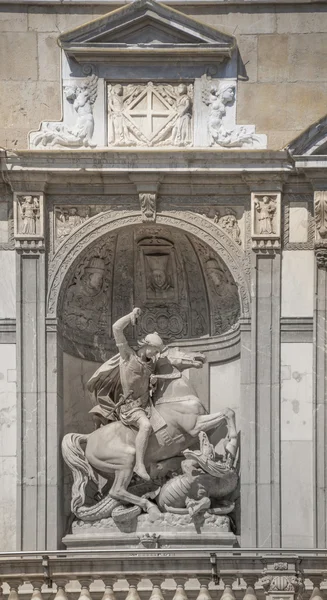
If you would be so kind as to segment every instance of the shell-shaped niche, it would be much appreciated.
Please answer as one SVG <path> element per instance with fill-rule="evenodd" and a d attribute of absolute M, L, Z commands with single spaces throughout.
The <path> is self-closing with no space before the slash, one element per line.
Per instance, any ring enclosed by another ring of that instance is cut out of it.
<path fill-rule="evenodd" d="M 186 232 L 168 227 L 146 226 L 141 225 L 126 228 L 102 238 L 82 251 L 65 279 L 61 294 L 58 313 L 64 349 L 71 354 L 91 360 L 102 361 L 116 351 L 112 333 L 112 324 L 120 317 L 129 312 L 136 306 L 142 308 L 142 314 L 136 327 L 126 328 L 126 335 L 132 345 L 137 344 L 137 340 L 156 330 L 166 343 L 221 335 L 229 330 L 237 321 L 241 312 L 237 287 L 230 272 L 224 263 L 206 244 Z"/>

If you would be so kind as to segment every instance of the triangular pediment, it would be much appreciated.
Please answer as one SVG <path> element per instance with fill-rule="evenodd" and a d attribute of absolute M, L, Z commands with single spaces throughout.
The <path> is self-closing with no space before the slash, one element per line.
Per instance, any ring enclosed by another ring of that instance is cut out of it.
<path fill-rule="evenodd" d="M 294 155 L 300 156 L 301 155 L 327 155 L 327 115 L 313 124 L 306 129 L 287 146 L 287 149 Z"/>
<path fill-rule="evenodd" d="M 150 48 L 154 48 L 158 52 L 168 53 L 184 49 L 198 55 L 202 53 L 207 57 L 213 54 L 219 59 L 230 57 L 235 45 L 235 41 L 233 37 L 198 22 L 180 12 L 163 5 L 153 0 L 136 0 L 136 1 L 67 33 L 60 36 L 59 42 L 68 55 L 74 56 L 77 60 L 84 60 L 88 54 L 94 59 L 98 56 L 113 55 L 136 49 L 138 54 L 148 52 Z"/>

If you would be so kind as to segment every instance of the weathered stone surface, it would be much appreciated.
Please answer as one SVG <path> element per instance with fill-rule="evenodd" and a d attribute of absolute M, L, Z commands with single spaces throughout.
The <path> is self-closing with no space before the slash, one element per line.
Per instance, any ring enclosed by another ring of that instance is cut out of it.
<path fill-rule="evenodd" d="M 15 318 L 16 314 L 16 301 L 15 262 L 15 253 L 10 251 L 0 251 L 0 271 L 2 280 L 2 284 L 0 308 L 0 318 Z"/>
<path fill-rule="evenodd" d="M 288 6 L 279 6 L 276 12 L 277 24 L 277 33 L 312 33 L 327 32 L 327 13 L 326 6 L 321 4 L 316 4 L 314 10 L 309 6 L 297 5 L 296 7 Z"/>
<path fill-rule="evenodd" d="M 289 81 L 308 81 L 306 82 L 317 81 L 322 82 L 327 80 L 327 33 L 318 35 L 316 34 L 299 34 L 289 36 L 288 41 Z"/>
<path fill-rule="evenodd" d="M 8 58 L 0 61 L 0 79 L 5 80 L 10 80 L 25 81 L 29 79 L 37 79 L 37 44 L 36 35 L 32 32 L 20 33 L 22 32 L 3 32 L 0 37 L 0 55 Z M 10 98 L 11 103 L 14 98 Z"/>
<path fill-rule="evenodd" d="M 92 7 L 88 6 L 73 6 L 71 7 L 65 6 L 63 7 L 56 7 L 57 19 L 57 29 L 58 33 L 61 33 L 71 29 L 75 28 L 88 22 L 96 17 L 93 12 Z"/>
<path fill-rule="evenodd" d="M 20 6 L 0 6 L 0 31 L 3 32 L 22 32 L 27 31 L 27 10 L 25 10 Z"/>
<path fill-rule="evenodd" d="M 307 242 L 308 238 L 308 218 L 309 216 L 307 203 L 303 202 L 299 202 L 295 203 L 292 203 L 289 208 L 289 239 L 290 243 L 298 243 Z"/>
<path fill-rule="evenodd" d="M 289 69 L 288 60 L 288 35 L 258 35 L 258 81 L 267 82 L 288 81 L 288 73 Z"/>
<path fill-rule="evenodd" d="M 313 436 L 312 364 L 313 357 L 311 343 L 281 343 L 281 378 L 282 382 L 281 389 L 281 441 L 297 441 L 312 440 Z"/>
<path fill-rule="evenodd" d="M 269 134 L 270 130 L 302 130 L 316 120 L 326 112 L 327 98 L 327 83 L 316 83 L 309 86 L 304 83 L 298 84 L 286 83 L 282 85 L 276 83 L 252 84 L 240 82 L 238 94 L 238 118 L 240 123 L 255 122 L 258 130 Z"/>
<path fill-rule="evenodd" d="M 314 282 L 314 258 L 313 251 L 305 250 L 283 251 L 282 270 L 282 316 L 289 317 L 313 316 L 313 308 L 314 292 L 313 288 Z"/>
<path fill-rule="evenodd" d="M 272 130 L 268 132 L 268 148 L 275 150 L 279 150 L 284 148 L 299 134 L 301 130 L 288 130 L 278 131 Z"/>
<path fill-rule="evenodd" d="M 18 148 L 22 149 L 26 148 L 28 143 L 28 139 L 29 129 L 21 128 L 17 129 L 13 127 L 11 128 L 3 128 L 5 129 L 0 128 L 0 146 L 4 147 L 8 149 L 13 149 Z"/>
<path fill-rule="evenodd" d="M 41 32 L 57 32 L 57 12 L 56 7 L 51 7 L 35 5 L 36 6 L 28 6 L 28 29 L 32 31 Z M 59 35 L 59 32 L 56 34 Z"/>
<path fill-rule="evenodd" d="M 0 457 L 1 498 L 0 525 L 1 536 L 0 537 L 0 547 L 2 552 L 15 551 L 16 549 L 17 522 L 16 513 L 16 498 L 17 476 L 17 471 L 16 456 L 7 456 L 5 457 Z"/>
<path fill-rule="evenodd" d="M 37 128 L 41 120 L 57 118 L 60 119 L 60 87 L 57 83 L 30 81 L 25 82 L 23 86 L 19 81 L 15 82 L 6 82 L 6 95 L 0 95 L 0 100 L 1 114 L 6 116 L 6 129 L 13 127 L 14 129 L 21 128 L 25 130 L 27 126 Z"/>
<path fill-rule="evenodd" d="M 59 82 L 60 65 L 60 49 L 57 43 L 57 35 L 45 33 L 39 33 L 37 37 L 38 41 L 38 78 L 42 81 L 52 81 Z"/>
<path fill-rule="evenodd" d="M 257 54 L 258 50 L 257 45 L 258 37 L 255 35 L 238 35 L 237 39 L 239 50 L 241 60 L 244 66 L 245 73 L 248 79 L 253 82 L 257 82 L 257 76 L 258 60 Z"/>
<path fill-rule="evenodd" d="M 276 31 L 276 16 L 274 7 L 267 10 L 262 6 L 257 6 L 255 12 L 252 5 L 241 12 L 236 6 L 220 6 L 203 6 L 199 7 L 193 6 L 185 7 L 181 8 L 181 12 L 183 11 L 196 19 L 209 25 L 233 35 L 246 34 L 273 33 Z"/>
<path fill-rule="evenodd" d="M 313 525 L 314 521 L 313 516 L 314 512 L 313 499 L 313 495 L 312 444 L 308 441 L 281 441 L 281 454 L 282 474 L 281 478 L 282 496 L 282 543 L 284 547 L 290 548 L 313 547 Z M 294 493 L 299 486 L 299 479 L 297 471 L 293 466 L 298 464 L 301 471 L 301 493 Z"/>

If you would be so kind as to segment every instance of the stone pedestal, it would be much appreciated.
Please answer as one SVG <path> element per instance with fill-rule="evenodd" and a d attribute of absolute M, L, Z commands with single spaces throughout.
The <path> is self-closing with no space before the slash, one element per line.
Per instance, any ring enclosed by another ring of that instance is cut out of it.
<path fill-rule="evenodd" d="M 161 520 L 151 522 L 147 514 L 142 514 L 124 523 L 115 523 L 113 518 L 103 519 L 94 523 L 89 523 L 81 521 L 74 521 L 72 528 L 72 534 L 67 535 L 62 539 L 67 548 L 95 548 L 99 547 L 108 548 L 163 548 L 206 547 L 210 548 L 214 546 L 225 547 L 233 547 L 237 545 L 237 537 L 231 532 L 230 520 L 227 515 L 215 515 L 206 513 L 193 519 L 187 514 L 180 515 L 171 513 L 163 513 Z"/>

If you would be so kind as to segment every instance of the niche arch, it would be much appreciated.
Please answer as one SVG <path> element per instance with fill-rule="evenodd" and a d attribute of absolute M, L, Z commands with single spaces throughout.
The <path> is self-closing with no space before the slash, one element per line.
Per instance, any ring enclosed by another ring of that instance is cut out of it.
<path fill-rule="evenodd" d="M 132 226 L 144 226 L 140 214 L 134 211 L 108 211 L 95 216 L 84 223 L 69 236 L 58 249 L 49 267 L 48 279 L 49 283 L 48 289 L 47 308 L 48 317 L 57 317 L 59 300 L 71 269 L 81 253 L 91 247 L 95 242 L 99 242 L 109 235 Z M 205 217 L 190 211 L 159 212 L 155 223 L 148 225 L 154 229 L 161 226 L 188 233 L 209 247 L 216 256 L 225 264 L 237 286 L 240 305 L 240 318 L 250 318 L 250 302 L 249 275 L 246 271 L 247 262 L 244 253 L 234 241 L 218 226 Z"/>

